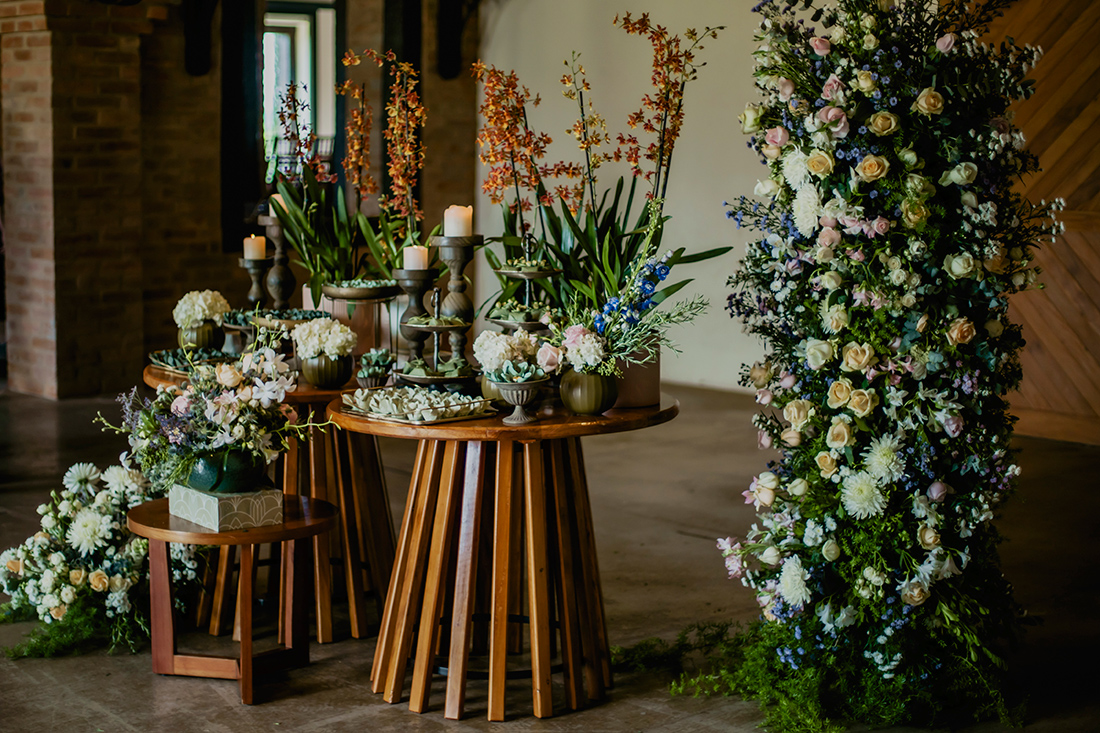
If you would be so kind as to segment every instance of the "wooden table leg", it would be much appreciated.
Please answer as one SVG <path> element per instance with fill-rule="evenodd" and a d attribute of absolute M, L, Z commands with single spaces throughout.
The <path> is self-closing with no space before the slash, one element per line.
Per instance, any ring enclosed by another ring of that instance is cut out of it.
<path fill-rule="evenodd" d="M 348 432 L 347 438 L 350 444 L 351 472 L 358 488 L 354 493 L 355 509 L 361 541 L 360 548 L 373 585 L 379 594 L 379 603 L 382 599 L 381 592 L 388 586 L 394 561 L 394 529 L 389 506 L 388 491 L 383 471 L 377 437 Z"/>
<path fill-rule="evenodd" d="M 452 546 L 453 510 L 457 504 L 458 478 L 464 462 L 465 444 L 458 441 L 446 441 L 443 464 L 435 511 L 420 619 L 409 704 L 410 711 L 421 713 L 425 711 L 427 707 L 444 604 L 445 584 Z"/>
<path fill-rule="evenodd" d="M 559 620 L 562 640 L 562 664 L 567 700 L 571 710 L 579 709 L 583 693 L 581 635 L 578 616 L 574 572 L 574 518 L 569 510 L 569 493 L 562 440 L 550 440 L 549 444 L 551 461 L 551 505 L 555 510 L 556 547 Z"/>
<path fill-rule="evenodd" d="M 426 559 L 443 461 L 444 447 L 442 441 L 433 441 L 433 445 L 421 478 L 416 507 L 413 512 L 410 538 L 408 544 L 408 557 L 405 567 L 401 596 L 398 600 L 394 630 L 388 645 L 388 669 L 384 682 L 384 698 L 387 702 L 396 703 L 401 699 L 406 667 L 412 643 L 413 629 L 423 589 L 422 582 L 426 566 Z"/>
<path fill-rule="evenodd" d="M 304 665 L 309 663 L 309 619 L 310 555 L 311 543 L 306 540 L 291 540 L 283 543 L 283 555 L 285 559 L 285 591 L 286 595 L 283 602 L 286 612 L 283 622 L 282 635 L 285 640 L 284 645 L 295 652 L 293 661 L 297 665 Z"/>
<path fill-rule="evenodd" d="M 590 699 L 602 699 L 605 689 L 611 687 L 610 648 L 607 633 L 598 564 L 597 551 L 586 477 L 580 438 L 569 438 L 568 449 L 578 527 L 579 546 L 581 550 L 584 585 L 587 604 L 588 621 L 584 626 L 594 634 L 593 641 L 595 656 L 590 663 L 595 667 L 591 671 L 588 687 Z"/>
<path fill-rule="evenodd" d="M 527 561 L 528 580 L 530 651 L 532 670 L 532 687 L 534 715 L 540 718 L 552 716 L 551 662 L 549 651 L 550 620 L 549 615 L 546 534 L 546 513 L 544 475 L 541 445 L 537 442 L 524 443 L 524 459 L 526 499 Z"/>
<path fill-rule="evenodd" d="M 242 702 L 246 704 L 253 704 L 252 598 L 253 590 L 253 579 L 252 570 L 256 545 L 241 545 L 238 597 L 240 602 L 241 631 L 239 669 L 239 683 Z"/>
<path fill-rule="evenodd" d="M 481 518 L 480 514 L 485 474 L 485 452 L 482 442 L 469 442 L 467 446 L 457 553 L 457 561 L 446 694 L 445 718 L 460 719 L 463 715 L 473 616 L 475 606 Z"/>
<path fill-rule="evenodd" d="M 224 628 L 229 625 L 230 616 L 235 610 L 235 606 L 231 607 L 228 602 L 230 585 L 236 560 L 236 546 L 224 545 L 219 548 L 218 566 L 216 574 L 209 633 L 216 636 L 224 633 Z"/>
<path fill-rule="evenodd" d="M 317 642 L 326 643 L 333 641 L 332 614 L 331 610 L 332 574 L 329 548 L 330 538 L 326 535 L 318 535 L 314 539 L 315 620 L 317 631 Z M 327 479 L 326 458 L 327 440 L 322 431 L 313 427 L 310 431 L 309 453 L 310 457 L 310 497 L 327 501 Z"/>
<path fill-rule="evenodd" d="M 288 442 L 288 448 L 283 457 L 282 491 L 284 495 L 295 496 L 299 495 L 300 473 L 301 468 L 300 457 L 301 452 L 298 438 L 292 437 Z M 279 594 L 280 600 L 279 604 L 278 643 L 286 643 L 284 632 L 286 627 L 285 620 L 287 611 L 285 602 L 288 597 L 286 583 L 286 575 L 288 571 L 288 559 L 285 554 L 281 557 L 280 586 Z"/>
<path fill-rule="evenodd" d="M 172 593 L 168 562 L 168 550 L 166 541 L 149 540 L 150 577 L 150 625 L 153 672 L 159 674 L 174 674 L 174 656 L 176 651 Z"/>
<path fill-rule="evenodd" d="M 388 670 L 392 644 L 396 630 L 399 600 L 405 596 L 404 580 L 407 569 L 416 508 L 420 502 L 420 488 L 423 482 L 422 476 L 427 469 L 429 458 L 436 449 L 436 441 L 419 441 L 410 483 L 393 568 L 385 601 L 371 674 L 373 693 L 380 693 L 384 688 L 384 676 Z"/>
<path fill-rule="evenodd" d="M 513 552 L 514 538 L 512 517 L 514 489 L 513 446 L 510 441 L 501 441 L 497 447 L 495 486 L 490 645 L 488 704 L 488 720 L 502 722 L 505 718 L 504 708 L 506 680 L 507 639 L 509 611 L 509 586 L 511 557 Z"/>
<path fill-rule="evenodd" d="M 362 560 L 358 517 L 355 496 L 361 488 L 361 484 L 357 484 L 352 470 L 347 437 L 341 430 L 342 435 L 332 435 L 330 439 L 334 450 L 335 466 L 337 473 L 337 492 L 339 499 L 339 532 L 343 557 L 344 578 L 347 596 L 352 637 L 358 639 L 367 636 L 367 629 L 364 596 Z"/>

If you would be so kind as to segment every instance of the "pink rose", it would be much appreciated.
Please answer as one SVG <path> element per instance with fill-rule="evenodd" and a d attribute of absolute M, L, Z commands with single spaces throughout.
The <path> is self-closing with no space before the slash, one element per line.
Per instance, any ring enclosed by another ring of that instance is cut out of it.
<path fill-rule="evenodd" d="M 884 235 L 890 230 L 890 222 L 883 217 L 879 216 L 871 223 L 873 231 L 877 234 Z"/>
<path fill-rule="evenodd" d="M 794 91 L 794 85 L 792 81 L 786 78 L 781 78 L 778 79 L 777 85 L 780 99 L 785 102 L 789 101 Z"/>
<path fill-rule="evenodd" d="M 181 394 L 175 398 L 171 404 L 171 412 L 177 415 L 185 415 L 190 411 L 191 401 L 186 395 Z"/>
<path fill-rule="evenodd" d="M 949 487 L 944 483 L 940 481 L 935 481 L 927 488 L 927 495 L 930 500 L 937 502 L 942 502 L 948 493 Z"/>
<path fill-rule="evenodd" d="M 780 386 L 786 389 L 792 389 L 797 382 L 797 379 L 794 375 L 784 371 L 780 380 Z"/>
<path fill-rule="evenodd" d="M 824 215 L 819 218 L 819 225 L 823 227 L 835 228 L 838 224 L 838 220 L 834 217 L 828 215 Z"/>
<path fill-rule="evenodd" d="M 563 346 L 567 348 L 572 348 L 577 346 L 581 338 L 591 333 L 583 325 L 574 325 L 565 329 L 564 333 Z"/>
<path fill-rule="evenodd" d="M 536 358 L 537 363 L 545 372 L 550 373 L 555 372 L 560 364 L 561 360 L 561 350 L 549 343 L 543 343 L 537 353 Z"/>
<path fill-rule="evenodd" d="M 956 39 L 955 35 L 952 33 L 947 33 L 938 39 L 935 44 L 936 48 L 943 54 L 947 54 L 953 49 Z"/>
<path fill-rule="evenodd" d="M 817 119 L 827 127 L 835 137 L 845 137 L 849 131 L 849 124 L 845 112 L 840 108 L 833 106 L 826 106 L 816 113 Z"/>
<path fill-rule="evenodd" d="M 865 259 L 865 255 L 862 249 L 856 249 L 854 250 L 847 250 L 846 255 L 852 260 L 858 262 L 863 262 Z"/>
<path fill-rule="evenodd" d="M 831 50 L 831 44 L 828 39 L 820 37 L 814 37 L 810 39 L 810 44 L 815 54 L 821 56 L 825 56 L 829 54 Z"/>
<path fill-rule="evenodd" d="M 835 74 L 831 74 L 822 88 L 821 97 L 827 100 L 832 100 L 843 101 L 844 95 L 845 85 Z"/>
<path fill-rule="evenodd" d="M 759 389 L 756 394 L 756 402 L 762 405 L 767 406 L 772 402 L 773 394 L 769 389 Z"/>
<path fill-rule="evenodd" d="M 783 147 L 789 140 L 789 133 L 784 127 L 775 127 L 766 131 L 765 139 L 768 144 Z"/>
<path fill-rule="evenodd" d="M 958 437 L 964 429 L 965 422 L 961 416 L 953 415 L 943 420 L 943 426 L 946 433 L 952 438 Z"/>
<path fill-rule="evenodd" d="M 770 449 L 773 444 L 773 440 L 770 434 L 762 430 L 758 432 L 758 448 L 762 450 Z"/>
<path fill-rule="evenodd" d="M 826 226 L 818 233 L 817 244 L 820 246 L 833 246 L 841 241 L 841 234 L 830 226 Z"/>

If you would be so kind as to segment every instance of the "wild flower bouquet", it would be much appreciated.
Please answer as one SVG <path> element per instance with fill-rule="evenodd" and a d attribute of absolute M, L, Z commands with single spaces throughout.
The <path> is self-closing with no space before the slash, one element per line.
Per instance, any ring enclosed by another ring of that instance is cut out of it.
<path fill-rule="evenodd" d="M 683 38 L 653 23 L 646 13 L 635 19 L 628 14 L 613 21 L 628 34 L 645 36 L 653 46 L 652 80 L 654 88 L 627 121 L 630 130 L 639 128 L 652 139 L 645 143 L 634 134 L 618 134 L 614 151 L 603 149 L 612 143 L 605 120 L 584 97 L 592 90 L 577 54 L 564 63 L 569 71 L 562 78 L 564 96 L 578 104 L 579 118 L 568 132 L 584 155 L 584 163 L 560 162 L 550 165 L 541 162 L 553 140 L 546 133 L 535 131 L 528 122 L 528 108 L 537 106 L 541 100 L 520 84 L 516 74 L 477 63 L 473 72 L 484 88 L 484 100 L 480 109 L 484 122 L 478 136 L 481 160 L 489 169 L 482 187 L 492 202 L 504 204 L 504 260 L 519 258 L 544 260 L 563 271 L 561 278 L 537 280 L 539 287 L 558 308 L 568 306 L 580 282 L 595 290 L 595 297 L 608 298 L 627 283 L 628 269 L 646 244 L 649 224 L 655 221 L 658 246 L 665 219 L 662 213 L 668 186 L 673 153 L 683 125 L 685 90 L 702 65 L 694 56 L 706 38 L 716 38 L 721 27 L 687 30 Z M 612 161 L 625 162 L 632 172 L 629 189 L 621 177 L 614 188 L 597 191 L 597 170 Z M 731 248 L 723 247 L 680 257 L 684 264 L 719 256 Z M 514 295 L 519 282 L 501 279 L 503 301 Z M 635 219 L 638 181 L 649 187 Z M 495 269 L 501 269 L 501 259 L 487 249 L 487 256 Z M 656 200 L 656 208 L 645 205 Z"/>
<path fill-rule="evenodd" d="M 1017 632 L 1020 615 L 998 564 L 995 514 L 1019 471 L 1008 445 L 1012 425 L 1004 395 L 1019 383 L 1020 328 L 1007 319 L 1008 296 L 1033 283 L 1032 248 L 1059 231 L 1049 217 L 1057 205 L 1033 206 L 1011 190 L 1014 179 L 1037 168 L 1010 116 L 1009 104 L 1032 93 L 1024 75 L 1040 57 L 1038 49 L 983 45 L 977 39 L 1008 0 L 939 3 L 845 0 L 823 4 L 763 1 L 755 9 L 761 14 L 755 75 L 763 100 L 747 107 L 740 122 L 770 174 L 756 187 L 765 204 L 742 198 L 729 215 L 761 230 L 731 281 L 730 310 L 767 344 L 766 360 L 745 371 L 742 383 L 757 388 L 757 401 L 773 410 L 757 416 L 761 447 L 779 447 L 783 457 L 755 478 L 744 496 L 761 514 L 746 536 L 718 541 L 730 575 L 755 591 L 764 618 L 736 641 L 726 666 L 693 682 L 702 689 L 739 691 L 764 702 L 770 724 L 781 730 L 821 730 L 852 719 L 873 725 L 942 720 L 943 711 L 1012 717 L 1003 692 L 1003 644 Z M 808 23 L 798 17 L 802 8 L 814 13 Z"/>
<path fill-rule="evenodd" d="M 357 336 L 349 327 L 330 318 L 324 318 L 300 323 L 290 332 L 295 345 L 295 352 L 299 359 L 309 359 L 324 354 L 333 359 L 350 355 L 356 346 Z"/>
<path fill-rule="evenodd" d="M 121 464 L 101 471 L 91 463 L 76 463 L 64 474 L 62 491 L 52 491 L 50 500 L 38 507 L 42 528 L 20 545 L 0 553 L 0 589 L 12 599 L 0 608 L 0 620 L 15 621 L 37 618 L 46 623 L 8 653 L 20 656 L 55 656 L 107 641 L 112 648 L 123 645 L 134 651 L 148 635 L 147 604 L 138 599 L 147 594 L 147 541 L 131 534 L 125 525 L 128 509 L 162 495 L 138 470 L 131 468 L 125 453 Z M 195 546 L 171 544 L 171 566 L 177 590 L 197 581 L 198 560 Z"/>
<path fill-rule="evenodd" d="M 155 399 L 144 399 L 138 396 L 136 389 L 119 397 L 123 413 L 123 426 L 115 427 L 99 416 L 106 428 L 127 434 L 133 454 L 144 473 L 158 489 L 166 491 L 173 483 L 184 483 L 198 458 L 221 455 L 229 451 L 243 451 L 269 464 L 287 448 L 289 438 L 301 434 L 309 425 L 297 424 L 297 413 L 283 402 L 287 393 L 296 389 L 296 381 L 284 360 L 269 344 L 275 333 L 262 328 L 254 348 L 234 363 L 193 366 L 185 387 L 169 386 L 159 387 Z"/>
<path fill-rule="evenodd" d="M 182 329 L 195 327 L 210 319 L 220 326 L 224 315 L 232 310 L 226 300 L 219 292 L 210 290 L 188 292 L 177 303 L 173 310 L 173 318 L 177 326 Z"/>

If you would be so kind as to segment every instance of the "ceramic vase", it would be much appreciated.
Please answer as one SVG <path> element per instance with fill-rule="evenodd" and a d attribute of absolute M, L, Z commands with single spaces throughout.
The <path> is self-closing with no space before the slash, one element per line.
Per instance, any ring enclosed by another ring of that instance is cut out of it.
<path fill-rule="evenodd" d="M 323 353 L 314 357 L 300 360 L 301 366 L 301 374 L 306 381 L 319 389 L 338 389 L 344 386 L 351 378 L 354 368 L 354 362 L 351 355 L 332 358 Z"/>
<path fill-rule="evenodd" d="M 187 328 L 179 328 L 178 333 L 178 342 L 181 348 L 190 349 L 194 348 L 199 349 L 203 348 L 220 349 L 224 343 L 225 337 L 224 331 L 213 320 L 206 320 L 196 326 Z"/>
<path fill-rule="evenodd" d="M 618 395 L 618 387 L 616 378 L 597 374 L 581 373 L 571 369 L 562 376 L 560 391 L 562 402 L 574 414 L 595 415 L 603 413 L 614 405 Z"/>
<path fill-rule="evenodd" d="M 219 493 L 243 493 L 271 487 L 266 477 L 266 463 L 262 458 L 249 451 L 237 450 L 228 450 L 220 453 L 199 457 L 193 466 L 187 482 L 191 488 Z"/>

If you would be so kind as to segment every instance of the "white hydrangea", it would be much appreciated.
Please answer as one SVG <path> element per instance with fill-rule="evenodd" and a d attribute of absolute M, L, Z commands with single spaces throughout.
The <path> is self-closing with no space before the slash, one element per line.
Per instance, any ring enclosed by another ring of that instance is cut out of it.
<path fill-rule="evenodd" d="M 178 328 L 192 328 L 207 320 L 213 320 L 217 325 L 221 325 L 223 315 L 231 310 L 227 301 L 219 292 L 211 290 L 192 291 L 183 296 L 177 303 L 173 310 L 173 318 Z"/>
<path fill-rule="evenodd" d="M 538 347 L 537 339 L 531 334 L 523 331 L 512 334 L 493 331 L 483 331 L 476 339 L 473 346 L 473 354 L 476 361 L 480 364 L 483 371 L 498 371 L 506 361 L 520 362 L 527 361 L 537 353 Z"/>
<path fill-rule="evenodd" d="M 606 356 L 603 338 L 594 333 L 588 333 L 578 338 L 566 352 L 566 361 L 579 371 L 595 368 L 605 360 Z"/>
<path fill-rule="evenodd" d="M 350 355 L 356 346 L 357 340 L 356 334 L 347 326 L 332 319 L 320 318 L 298 324 L 291 333 L 295 346 L 296 354 L 300 360 L 314 358 L 323 353 L 332 359 Z"/>

